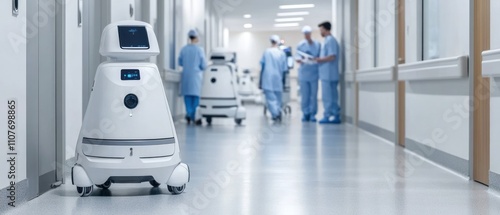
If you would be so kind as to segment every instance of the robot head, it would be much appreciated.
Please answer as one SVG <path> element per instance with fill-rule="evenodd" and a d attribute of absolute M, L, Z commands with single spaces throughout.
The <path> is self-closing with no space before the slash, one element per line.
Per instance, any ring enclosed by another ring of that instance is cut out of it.
<path fill-rule="evenodd" d="M 151 25 L 147 23 L 138 21 L 127 20 L 110 24 L 103 29 L 100 46 L 100 55 L 107 57 L 111 60 L 121 61 L 125 61 L 129 60 L 134 61 L 143 61 L 147 60 L 151 57 L 158 55 L 160 52 L 159 46 L 153 29 Z"/>
<path fill-rule="evenodd" d="M 236 64 L 236 52 L 234 52 L 227 50 L 223 48 L 217 48 L 212 51 L 210 59 L 215 63 L 231 63 Z"/>

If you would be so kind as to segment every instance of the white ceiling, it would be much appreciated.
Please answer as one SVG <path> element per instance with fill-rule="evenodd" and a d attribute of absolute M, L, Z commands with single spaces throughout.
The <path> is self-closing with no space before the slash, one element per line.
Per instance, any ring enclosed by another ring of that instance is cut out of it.
<path fill-rule="evenodd" d="M 231 31 L 272 31 L 295 30 L 299 30 L 305 25 L 310 25 L 314 30 L 318 24 L 324 21 L 331 21 L 332 17 L 332 0 L 231 0 L 228 2 L 237 2 L 236 6 L 229 6 L 228 10 L 231 11 L 224 13 L 224 25 Z M 299 21 L 300 27 L 294 27 L 278 28 L 274 27 L 276 17 L 277 18 L 288 18 L 286 17 L 278 17 L 276 13 L 283 12 L 294 12 L 297 11 L 309 11 L 309 15 L 304 16 L 304 21 Z M 284 5 L 287 4 L 315 4 L 315 8 L 299 9 L 292 9 L 284 10 L 279 8 L 280 5 Z M 245 23 L 253 24 L 253 28 L 249 29 L 242 28 Z M 251 14 L 253 18 L 246 19 L 242 16 L 245 14 Z"/>

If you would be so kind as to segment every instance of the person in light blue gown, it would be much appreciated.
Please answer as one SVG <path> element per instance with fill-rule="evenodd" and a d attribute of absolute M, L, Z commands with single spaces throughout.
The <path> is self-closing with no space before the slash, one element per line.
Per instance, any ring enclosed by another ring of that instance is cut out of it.
<path fill-rule="evenodd" d="M 283 73 L 288 70 L 285 53 L 279 49 L 280 39 L 278 35 L 273 35 L 270 39 L 272 46 L 265 51 L 260 61 L 262 69 L 261 86 L 264 92 L 266 100 L 266 105 L 272 116 L 273 121 L 279 122 L 281 119 L 282 96 L 283 88 Z"/>
<path fill-rule="evenodd" d="M 184 97 L 185 104 L 186 110 L 186 119 L 188 124 L 192 121 L 201 126 L 201 120 L 198 120 L 195 122 L 195 116 L 196 110 L 199 104 L 202 84 L 203 73 L 207 66 L 205 55 L 203 49 L 197 45 L 198 41 L 199 41 L 198 34 L 195 30 L 190 30 L 188 34 L 191 43 L 183 47 L 180 53 L 178 61 L 179 65 L 182 67 L 181 86 L 181 93 Z"/>

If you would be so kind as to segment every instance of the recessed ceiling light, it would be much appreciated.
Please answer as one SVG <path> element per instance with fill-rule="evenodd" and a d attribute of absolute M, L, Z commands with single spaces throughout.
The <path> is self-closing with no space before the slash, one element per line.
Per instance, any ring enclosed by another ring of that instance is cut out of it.
<path fill-rule="evenodd" d="M 247 29 L 251 28 L 254 26 L 252 24 L 248 23 L 246 25 L 245 23 L 243 27 Z"/>
<path fill-rule="evenodd" d="M 316 6 L 313 4 L 296 4 L 294 5 L 280 5 L 279 8 L 282 9 L 296 9 L 309 8 L 313 8 Z"/>
<path fill-rule="evenodd" d="M 299 23 L 279 23 L 274 25 L 276 27 L 295 27 L 299 26 Z"/>
<path fill-rule="evenodd" d="M 245 14 L 243 17 L 247 19 L 251 18 L 252 17 L 251 14 Z"/>
<path fill-rule="evenodd" d="M 302 11 L 298 12 L 287 12 L 279 13 L 276 15 L 280 17 L 289 16 L 304 16 L 309 15 L 309 12 L 307 11 Z"/>
<path fill-rule="evenodd" d="M 291 18 L 281 18 L 275 19 L 275 22 L 295 22 L 302 21 L 305 19 L 302 17 L 295 17 Z"/>

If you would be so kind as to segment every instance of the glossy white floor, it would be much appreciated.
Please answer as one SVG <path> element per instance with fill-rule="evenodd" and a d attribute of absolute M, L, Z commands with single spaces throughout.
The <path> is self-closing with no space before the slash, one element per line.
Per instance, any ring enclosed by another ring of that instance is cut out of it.
<path fill-rule="evenodd" d="M 190 165 L 192 172 L 191 181 L 182 195 L 174 196 L 169 194 L 165 185 L 159 188 L 151 188 L 148 183 L 127 185 L 113 184 L 108 191 L 96 189 L 92 197 L 78 198 L 74 187 L 68 184 L 49 192 L 8 213 L 11 214 L 206 214 L 249 214 L 417 214 L 500 214 L 500 198 L 489 191 L 487 187 L 474 183 L 420 159 L 372 135 L 348 125 L 334 125 L 322 126 L 311 123 L 300 123 L 300 116 L 293 116 L 281 125 L 272 125 L 263 117 L 261 107 L 250 107 L 248 118 L 240 128 L 230 120 L 214 120 L 214 126 L 193 127 L 182 123 L 176 124 L 184 161 Z"/>

